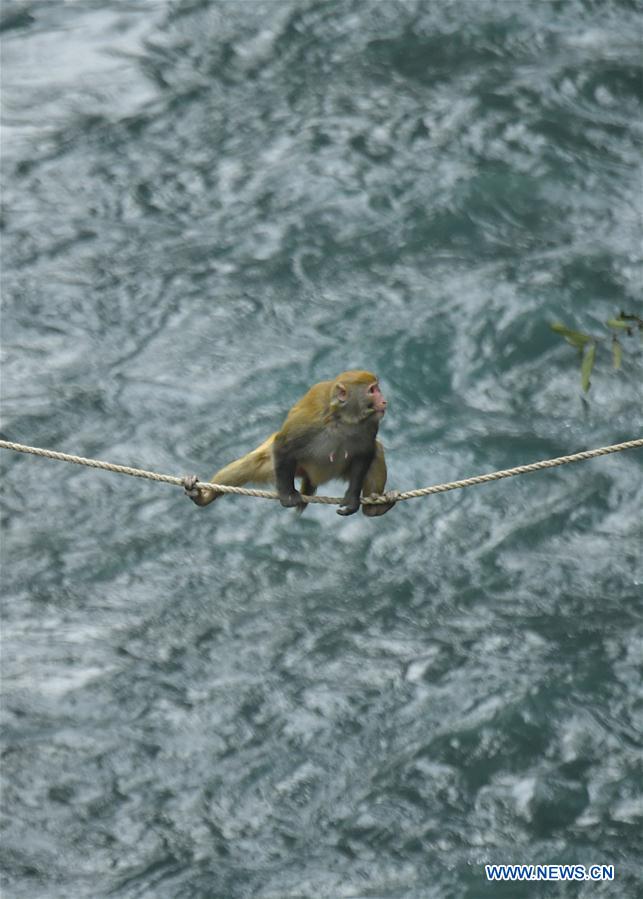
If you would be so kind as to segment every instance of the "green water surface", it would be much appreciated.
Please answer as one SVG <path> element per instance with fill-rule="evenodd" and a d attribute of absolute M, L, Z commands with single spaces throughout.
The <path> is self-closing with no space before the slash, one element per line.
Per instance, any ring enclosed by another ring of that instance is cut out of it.
<path fill-rule="evenodd" d="M 2 6 L 2 434 L 12 440 L 172 473 L 206 476 L 268 436 L 309 384 L 353 367 L 377 372 L 390 406 L 381 428 L 392 488 L 418 487 L 643 436 L 641 344 L 625 334 L 622 371 L 612 370 L 609 341 L 600 344 L 588 399 L 582 402 L 576 353 L 548 325 L 557 320 L 599 336 L 619 310 L 641 315 L 643 12 L 636 0 L 262 0 L 5 0 Z M 311 507 L 301 519 L 272 502 L 232 497 L 198 510 L 175 488 L 2 451 L 4 524 L 2 541 L 3 895 L 7 899 L 516 899 L 636 899 L 643 894 L 643 503 L 641 450 L 403 504 L 381 519 L 340 518 L 328 507 Z M 614 864 L 615 882 L 487 884 L 484 863 Z"/>

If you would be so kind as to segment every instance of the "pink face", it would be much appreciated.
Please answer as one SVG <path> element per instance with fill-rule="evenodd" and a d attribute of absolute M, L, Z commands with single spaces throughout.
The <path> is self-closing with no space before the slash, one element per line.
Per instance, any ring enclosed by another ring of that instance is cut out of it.
<path fill-rule="evenodd" d="M 376 413 L 381 416 L 385 414 L 387 403 L 380 389 L 379 384 L 376 382 L 369 387 L 367 392 L 372 406 Z"/>

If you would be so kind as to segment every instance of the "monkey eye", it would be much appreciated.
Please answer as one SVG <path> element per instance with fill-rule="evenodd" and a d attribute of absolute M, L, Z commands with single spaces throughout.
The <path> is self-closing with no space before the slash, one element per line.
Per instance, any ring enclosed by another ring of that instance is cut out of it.
<path fill-rule="evenodd" d="M 378 386 L 377 384 L 373 384 L 369 387 L 368 392 L 369 394 L 373 394 L 375 393 Z"/>

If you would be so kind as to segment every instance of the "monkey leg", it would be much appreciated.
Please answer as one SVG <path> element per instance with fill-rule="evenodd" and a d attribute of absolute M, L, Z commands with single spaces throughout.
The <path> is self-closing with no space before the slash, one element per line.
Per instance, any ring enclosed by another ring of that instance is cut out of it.
<path fill-rule="evenodd" d="M 300 486 L 300 494 L 311 496 L 315 494 L 317 488 L 312 482 L 307 474 L 304 471 Z M 306 510 L 308 503 L 302 501 L 297 507 L 297 514 L 300 515 Z"/>
<path fill-rule="evenodd" d="M 244 456 L 230 463 L 215 473 L 211 479 L 212 483 L 230 486 L 242 486 L 249 482 L 260 483 L 270 483 L 275 479 L 272 455 L 272 446 L 274 434 L 257 448 Z M 197 506 L 205 506 L 222 496 L 220 492 L 206 487 L 202 488 L 194 487 L 198 478 L 194 476 L 187 476 L 183 481 L 186 494 Z"/>
<path fill-rule="evenodd" d="M 371 496 L 372 494 L 383 495 L 385 488 L 387 476 L 387 470 L 384 451 L 382 444 L 376 440 L 376 448 L 375 455 L 364 480 L 361 494 L 365 497 Z M 363 514 L 368 517 L 374 517 L 383 515 L 395 505 L 395 499 L 389 503 L 374 505 L 363 505 L 362 510 Z"/>

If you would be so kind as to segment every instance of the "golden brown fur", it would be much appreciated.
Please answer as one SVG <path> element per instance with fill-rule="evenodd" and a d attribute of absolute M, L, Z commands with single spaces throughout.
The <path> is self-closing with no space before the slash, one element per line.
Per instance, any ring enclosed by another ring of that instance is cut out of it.
<path fill-rule="evenodd" d="M 367 371 L 346 371 L 332 381 L 323 381 L 316 384 L 291 408 L 280 430 L 271 435 L 257 448 L 220 469 L 212 476 L 211 483 L 234 486 L 241 486 L 247 483 L 277 483 L 282 505 L 297 507 L 301 512 L 306 507 L 292 481 L 295 476 L 301 477 L 301 489 L 304 495 L 312 495 L 320 485 L 334 478 L 343 478 L 350 482 L 340 514 L 352 514 L 359 506 L 359 495 L 383 494 L 387 473 L 383 447 L 376 439 L 379 422 L 385 411 L 386 403 L 380 392 L 376 376 Z M 195 477 L 185 479 L 186 492 L 197 505 L 206 506 L 221 495 L 213 489 L 194 487 Z M 393 506 L 393 502 L 382 505 L 361 506 L 365 515 L 372 516 L 382 515 Z"/>

